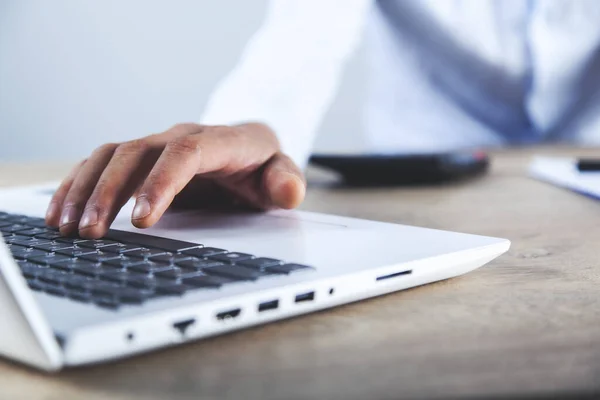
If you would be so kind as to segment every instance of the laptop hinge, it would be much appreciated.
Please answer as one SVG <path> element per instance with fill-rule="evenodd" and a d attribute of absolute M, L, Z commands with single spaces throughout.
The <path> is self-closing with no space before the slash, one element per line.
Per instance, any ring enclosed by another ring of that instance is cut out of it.
<path fill-rule="evenodd" d="M 52 371 L 60 369 L 63 364 L 62 352 L 53 332 L 35 299 L 33 292 L 29 289 L 18 268 L 0 235 L 0 355 L 29 365 L 43 370 Z"/>

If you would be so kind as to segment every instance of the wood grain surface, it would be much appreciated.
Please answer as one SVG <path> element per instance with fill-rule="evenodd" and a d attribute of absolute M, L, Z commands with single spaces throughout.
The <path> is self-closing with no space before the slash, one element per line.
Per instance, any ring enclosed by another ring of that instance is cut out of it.
<path fill-rule="evenodd" d="M 592 396 L 600 393 L 600 202 L 529 179 L 525 168 L 533 153 L 600 154 L 598 150 L 553 150 L 536 148 L 495 153 L 490 174 L 472 181 L 436 187 L 385 189 L 349 189 L 330 184 L 329 177 L 312 171 L 309 175 L 311 183 L 304 209 L 378 220 L 509 238 L 513 244 L 509 253 L 473 273 L 457 278 L 301 317 L 156 352 L 108 364 L 67 370 L 55 375 L 47 375 L 0 359 L 0 398 L 51 399 L 389 399 L 413 398 L 438 399 L 523 397 Z M 0 187 L 61 178 L 68 170 L 68 165 L 0 165 Z"/>

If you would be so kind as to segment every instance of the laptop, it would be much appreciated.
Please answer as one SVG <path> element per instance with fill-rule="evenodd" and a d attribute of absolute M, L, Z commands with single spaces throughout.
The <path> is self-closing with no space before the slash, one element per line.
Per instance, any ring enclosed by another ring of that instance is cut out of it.
<path fill-rule="evenodd" d="M 107 361 L 321 310 L 461 275 L 480 267 L 507 251 L 510 244 L 508 240 L 300 211 L 274 211 L 266 213 L 222 213 L 195 211 L 170 211 L 151 229 L 137 230 L 129 222 L 132 204 L 126 205 L 104 239 L 96 240 L 60 237 L 57 232 L 44 226 L 43 218 L 54 184 L 0 190 L 0 313 L 2 317 L 1 356 L 47 371 Z"/>

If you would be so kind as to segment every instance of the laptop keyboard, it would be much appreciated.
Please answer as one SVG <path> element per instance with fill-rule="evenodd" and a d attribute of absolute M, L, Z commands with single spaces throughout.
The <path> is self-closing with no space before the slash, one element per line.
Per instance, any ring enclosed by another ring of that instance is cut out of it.
<path fill-rule="evenodd" d="M 43 219 L 0 212 L 0 231 L 29 286 L 33 290 L 86 303 L 92 303 L 105 308 L 116 309 L 123 305 L 138 305 L 154 298 L 168 296 L 182 296 L 191 291 L 215 289 L 235 282 L 254 281 L 265 277 L 290 274 L 302 271 L 314 271 L 312 267 L 254 255 L 205 246 L 199 244 L 122 231 L 112 230 L 102 239 L 90 240 L 74 237 L 62 237 L 56 229 L 46 227 Z"/>

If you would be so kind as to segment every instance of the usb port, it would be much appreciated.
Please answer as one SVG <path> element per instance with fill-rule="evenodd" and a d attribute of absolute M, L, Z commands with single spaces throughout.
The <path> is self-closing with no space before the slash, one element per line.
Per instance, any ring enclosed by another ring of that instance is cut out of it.
<path fill-rule="evenodd" d="M 279 300 L 271 300 L 273 301 L 269 301 L 261 303 L 258 306 L 258 312 L 260 312 L 277 309 L 279 304 Z"/>
<path fill-rule="evenodd" d="M 305 293 L 296 295 L 295 298 L 295 303 L 306 302 L 313 301 L 315 296 L 315 292 L 313 291 Z"/>
<path fill-rule="evenodd" d="M 216 317 L 219 320 L 227 320 L 235 318 L 239 316 L 241 312 L 241 308 L 236 308 L 238 309 L 234 309 L 227 311 L 222 312 L 217 314 Z"/>

